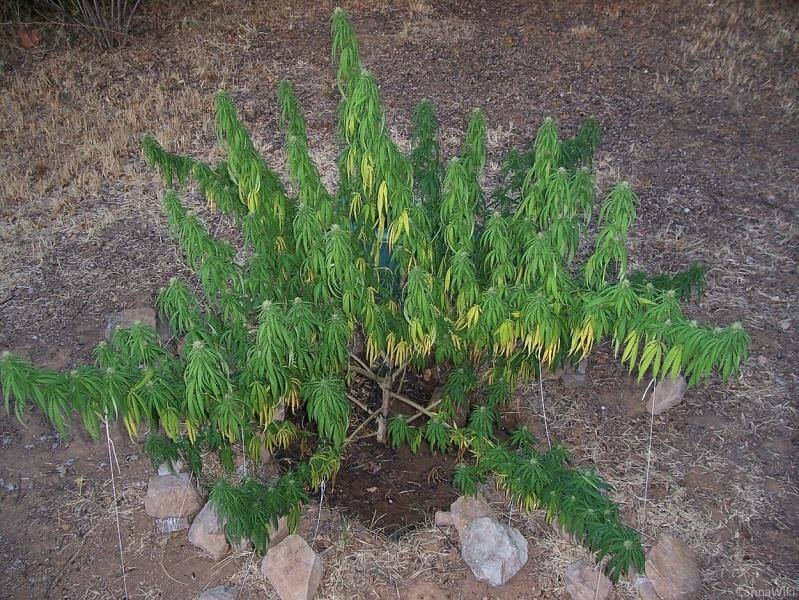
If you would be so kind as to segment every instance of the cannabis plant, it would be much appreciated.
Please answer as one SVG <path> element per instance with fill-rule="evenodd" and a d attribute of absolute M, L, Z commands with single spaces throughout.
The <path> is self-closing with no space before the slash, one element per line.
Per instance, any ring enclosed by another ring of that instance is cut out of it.
<path fill-rule="evenodd" d="M 701 291 L 703 270 L 697 266 L 675 275 L 650 276 L 629 270 L 627 240 L 638 200 L 627 182 L 616 183 L 597 207 L 592 158 L 599 142 L 598 124 L 590 118 L 574 137 L 563 138 L 552 118 L 544 120 L 530 149 L 507 155 L 499 182 L 489 194 L 483 185 L 487 148 L 485 115 L 472 112 L 460 151 L 445 162 L 437 137 L 439 126 L 432 103 L 422 100 L 413 112 L 412 149 L 405 155 L 389 135 L 377 81 L 362 65 L 356 37 L 345 13 L 337 9 L 332 18 L 332 51 L 340 94 L 338 188 L 329 190 L 310 155 L 305 122 L 290 82 L 282 82 L 277 95 L 285 140 L 287 179 L 281 179 L 258 152 L 228 93 L 216 96 L 216 133 L 227 158 L 214 165 L 169 152 L 151 137 L 144 141 L 145 158 L 162 173 L 167 189 L 163 202 L 169 225 L 196 277 L 172 279 L 158 296 L 157 306 L 182 344 L 177 354 L 163 345 L 155 331 L 141 324 L 117 331 L 96 349 L 96 363 L 64 374 L 38 368 L 15 356 L 4 354 L 0 366 L 5 402 L 21 419 L 32 402 L 61 430 L 74 410 L 95 438 L 104 419 L 121 418 L 132 436 L 145 427 L 151 432 L 147 447 L 156 462 L 181 456 L 199 473 L 201 452 L 214 451 L 232 471 L 235 450 L 251 461 L 291 447 L 296 466 L 270 486 L 251 478 L 217 482 L 210 491 L 233 537 L 249 537 L 260 550 L 268 541 L 268 525 L 284 514 L 295 524 L 306 495 L 333 481 L 349 442 L 369 433 L 395 448 L 406 443 L 413 452 L 457 452 L 462 462 L 454 471 L 454 486 L 470 495 L 490 476 L 522 510 L 541 509 L 603 559 L 612 578 L 644 566 L 640 535 L 622 523 L 605 483 L 592 469 L 572 467 L 567 450 L 556 444 L 544 449 L 524 427 L 500 436 L 502 412 L 518 382 L 587 357 L 599 344 L 607 342 L 621 362 L 643 379 L 684 375 L 692 386 L 716 373 L 723 380 L 735 374 L 746 355 L 748 339 L 741 326 L 707 327 L 685 317 L 680 302 Z M 209 212 L 225 214 L 242 229 L 240 244 L 211 234 L 201 213 L 184 202 L 193 189 L 204 195 Z M 440 392 L 425 403 L 402 395 L 403 380 L 433 367 L 443 374 Z M 349 391 L 352 386 L 372 387 L 378 398 L 373 407 Z M 296 418 L 276 418 L 284 408 Z M 469 415 L 458 427 L 457 410 Z"/>

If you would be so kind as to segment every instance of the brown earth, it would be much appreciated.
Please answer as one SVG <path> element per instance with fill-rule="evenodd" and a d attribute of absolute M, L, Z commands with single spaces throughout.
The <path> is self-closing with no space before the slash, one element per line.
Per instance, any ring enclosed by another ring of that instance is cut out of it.
<path fill-rule="evenodd" d="M 595 463 L 614 486 L 629 523 L 641 527 L 649 544 L 661 530 L 687 541 L 699 555 L 707 598 L 799 594 L 799 489 L 797 485 L 797 237 L 799 12 L 794 2 L 556 2 L 412 2 L 348 3 L 367 67 L 378 75 L 391 129 L 407 141 L 410 110 L 421 97 L 434 100 L 442 120 L 445 152 L 452 154 L 463 134 L 469 109 L 480 106 L 488 117 L 492 176 L 504 149 L 529 145 L 543 116 L 553 116 L 569 134 L 589 115 L 596 115 L 605 134 L 597 160 L 602 190 L 618 178 L 630 179 L 641 201 L 630 253 L 636 265 L 654 273 L 701 261 L 710 267 L 706 295 L 690 311 L 711 324 L 741 320 L 752 336 L 751 356 L 739 377 L 727 384 L 709 383 L 688 393 L 685 403 L 654 420 L 651 479 L 645 513 L 643 499 L 649 426 L 646 414 L 628 415 L 642 389 L 628 383 L 606 348 L 590 364 L 590 385 L 576 389 L 545 382 L 549 428 L 553 436 L 571 446 L 579 463 Z M 0 144 L 0 345 L 45 364 L 67 368 L 90 357 L 109 312 L 150 303 L 159 286 L 184 268 L 158 208 L 161 185 L 139 157 L 138 139 L 149 131 L 170 148 L 206 157 L 215 155 L 211 109 L 215 89 L 230 90 L 265 155 L 279 171 L 283 160 L 273 93 L 281 78 L 292 78 L 308 118 L 313 155 L 334 179 L 336 98 L 327 24 L 333 4 L 308 2 L 281 8 L 240 2 L 188 2 L 147 4 L 128 48 L 103 53 L 73 37 L 72 29 L 42 28 L 44 44 L 32 49 L 17 48 L 12 29 L 1 47 Z M 28 430 L 6 416 L 0 422 L 0 598 L 122 598 L 108 449 L 81 436 L 63 441 L 32 414 Z M 387 538 L 336 511 L 322 529 L 316 547 L 324 553 L 326 572 L 321 598 L 564 598 L 564 565 L 586 553 L 556 540 L 538 515 L 511 515 L 531 543 L 531 561 L 509 585 L 497 591 L 475 582 L 458 555 L 454 536 L 426 527 Z M 274 597 L 251 554 L 239 553 L 214 565 L 188 544 L 184 535 L 160 536 L 143 511 L 143 495 L 151 467 L 142 450 L 115 427 L 112 432 L 121 471 L 115 479 L 130 598 L 192 598 L 204 588 L 230 582 L 247 598 Z M 519 390 L 517 419 L 543 431 L 537 388 Z M 395 485 L 402 492 L 404 460 L 381 464 L 383 480 L 353 477 L 351 488 Z M 366 526 L 371 523 L 365 494 L 354 512 Z M 412 475 L 423 490 L 428 464 Z M 618 586 L 617 597 L 634 598 L 630 586 Z M 496 508 L 507 516 L 506 503 L 495 497 Z"/>

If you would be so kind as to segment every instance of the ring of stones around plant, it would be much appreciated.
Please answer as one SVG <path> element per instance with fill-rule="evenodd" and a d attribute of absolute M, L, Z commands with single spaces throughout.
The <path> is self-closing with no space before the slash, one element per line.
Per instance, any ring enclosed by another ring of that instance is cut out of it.
<path fill-rule="evenodd" d="M 457 467 L 453 482 L 465 495 L 436 520 L 457 528 L 463 559 L 477 579 L 501 587 L 529 560 L 527 542 L 518 530 L 495 519 L 477 491 L 489 477 L 522 510 L 544 509 L 557 532 L 594 552 L 597 564 L 575 563 L 566 570 L 567 589 L 574 598 L 609 596 L 613 580 L 629 576 L 642 598 L 696 598 L 702 585 L 690 549 L 666 535 L 644 556 L 640 535 L 622 521 L 602 479 L 591 470 L 572 468 L 566 451 L 556 444 L 543 452 L 527 429 L 516 429 L 506 441 L 497 434 L 502 408 L 519 377 L 537 376 L 573 361 L 579 365 L 563 378 L 578 379 L 593 346 L 608 337 L 624 363 L 657 381 L 647 409 L 653 416 L 679 403 L 687 387 L 716 371 L 725 379 L 734 373 L 745 356 L 748 338 L 739 326 L 707 328 L 685 319 L 678 304 L 701 285 L 701 269 L 657 277 L 627 273 L 626 233 L 634 218 L 635 196 L 626 184 L 617 185 L 601 208 L 596 248 L 579 271 L 574 266 L 582 230 L 592 216 L 594 184 L 588 168 L 599 135 L 592 121 L 575 138 L 561 142 L 553 121 L 544 122 L 533 150 L 507 158 L 506 181 L 491 198 L 483 198 L 479 183 L 485 160 L 485 124 L 479 112 L 473 113 L 462 152 L 444 171 L 435 141 L 436 119 L 428 102 L 415 112 L 417 128 L 410 160 L 401 154 L 385 133 L 375 80 L 361 66 L 355 37 L 342 11 L 333 16 L 333 46 L 342 98 L 342 192 L 334 197 L 324 187 L 308 154 L 305 126 L 289 84 L 280 87 L 290 174 L 299 196 L 292 199 L 257 154 L 227 95 L 218 95 L 218 130 L 230 158 L 214 168 L 168 152 L 151 139 L 144 144 L 148 159 L 162 171 L 171 189 L 164 201 L 170 223 L 198 277 L 205 301 L 177 279 L 160 295 L 158 306 L 182 344 L 176 354 L 160 341 L 153 327 L 140 322 L 112 330 L 109 343 L 97 347 L 97 365 L 62 374 L 40 369 L 5 353 L 0 364 L 5 399 L 21 418 L 31 401 L 61 430 L 74 409 L 94 438 L 109 418 L 120 417 L 133 437 L 143 422 L 164 433 L 148 438 L 146 446 L 159 470 L 149 482 L 145 509 L 162 533 L 188 530 L 188 540 L 217 561 L 234 545 L 264 553 L 262 571 L 281 598 L 311 598 L 322 579 L 322 561 L 302 532 L 303 504 L 335 479 L 345 447 L 359 432 L 416 452 L 422 443 L 441 453 L 452 447 L 473 462 Z M 299 442 L 301 459 L 275 482 L 261 482 L 244 471 L 240 485 L 226 478 L 214 484 L 206 503 L 195 484 L 201 449 L 214 451 L 232 472 L 234 445 L 254 464 Z M 239 218 L 250 247 L 245 266 L 229 244 L 213 238 L 198 218 L 186 211 L 176 190 L 192 179 L 216 208 Z M 449 370 L 440 396 L 423 407 L 400 393 L 406 369 L 422 369 L 431 360 Z M 350 432 L 352 411 L 345 385 L 357 373 L 380 389 L 382 404 Z M 277 414 L 302 405 L 316 428 L 315 448 L 307 449 L 308 433 Z M 454 423 L 454 411 L 475 393 L 484 399 L 471 409 L 466 427 Z M 222 598 L 231 591 L 217 588 L 208 592 Z"/>

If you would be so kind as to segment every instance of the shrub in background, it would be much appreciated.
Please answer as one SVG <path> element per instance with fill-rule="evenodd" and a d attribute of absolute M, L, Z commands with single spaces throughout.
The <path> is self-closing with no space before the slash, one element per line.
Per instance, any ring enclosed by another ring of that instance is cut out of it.
<path fill-rule="evenodd" d="M 52 12 L 67 20 L 72 21 L 89 34 L 98 44 L 109 49 L 125 45 L 128 39 L 133 18 L 142 0 L 34 0 L 33 4 L 41 11 L 47 11 Z"/>

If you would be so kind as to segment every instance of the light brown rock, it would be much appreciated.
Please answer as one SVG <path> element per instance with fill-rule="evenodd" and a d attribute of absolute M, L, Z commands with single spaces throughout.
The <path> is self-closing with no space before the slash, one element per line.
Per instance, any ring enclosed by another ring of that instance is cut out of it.
<path fill-rule="evenodd" d="M 479 518 L 492 516 L 493 512 L 484 498 L 479 494 L 472 496 L 462 496 L 452 503 L 450 507 L 452 522 L 458 532 L 460 540 L 462 541 L 469 526 L 473 521 Z"/>
<path fill-rule="evenodd" d="M 300 536 L 292 534 L 268 550 L 262 562 L 261 569 L 264 575 L 272 585 L 281 600 L 312 600 L 322 580 L 323 570 L 321 559 Z"/>
<path fill-rule="evenodd" d="M 658 415 L 681 403 L 687 388 L 687 383 L 685 379 L 682 375 L 678 375 L 675 379 L 668 378 L 660 380 L 655 384 L 654 389 L 649 399 L 646 404 L 647 412 L 652 413 L 654 408 L 654 414 Z"/>
<path fill-rule="evenodd" d="M 150 478 L 145 501 L 145 510 L 148 515 L 157 519 L 161 519 L 169 517 L 190 517 L 198 513 L 202 506 L 202 499 L 188 474 L 183 473 L 179 474 L 157 475 Z"/>
<path fill-rule="evenodd" d="M 436 511 L 434 518 L 434 522 L 437 527 L 449 527 L 454 525 L 453 518 L 451 513 L 447 511 Z"/>
<path fill-rule="evenodd" d="M 216 561 L 220 560 L 230 549 L 224 530 L 224 525 L 218 514 L 214 505 L 209 501 L 194 519 L 188 533 L 188 538 L 191 543 L 201 549 L 212 558 Z"/>
<path fill-rule="evenodd" d="M 132 308 L 113 313 L 108 316 L 106 330 L 106 337 L 109 338 L 115 329 L 121 327 L 123 328 L 131 326 L 138 322 L 156 329 L 156 314 L 154 308 L 144 307 L 137 308 Z"/>
<path fill-rule="evenodd" d="M 613 596 L 613 587 L 611 582 L 601 569 L 593 567 L 586 562 L 578 559 L 567 566 L 565 574 L 565 587 L 572 600 L 607 600 Z"/>
<path fill-rule="evenodd" d="M 662 600 L 692 600 L 700 598 L 702 587 L 701 575 L 698 568 L 695 554 L 687 545 L 667 534 L 661 534 L 656 543 L 646 554 L 646 575 L 650 581 L 655 591 Z"/>

